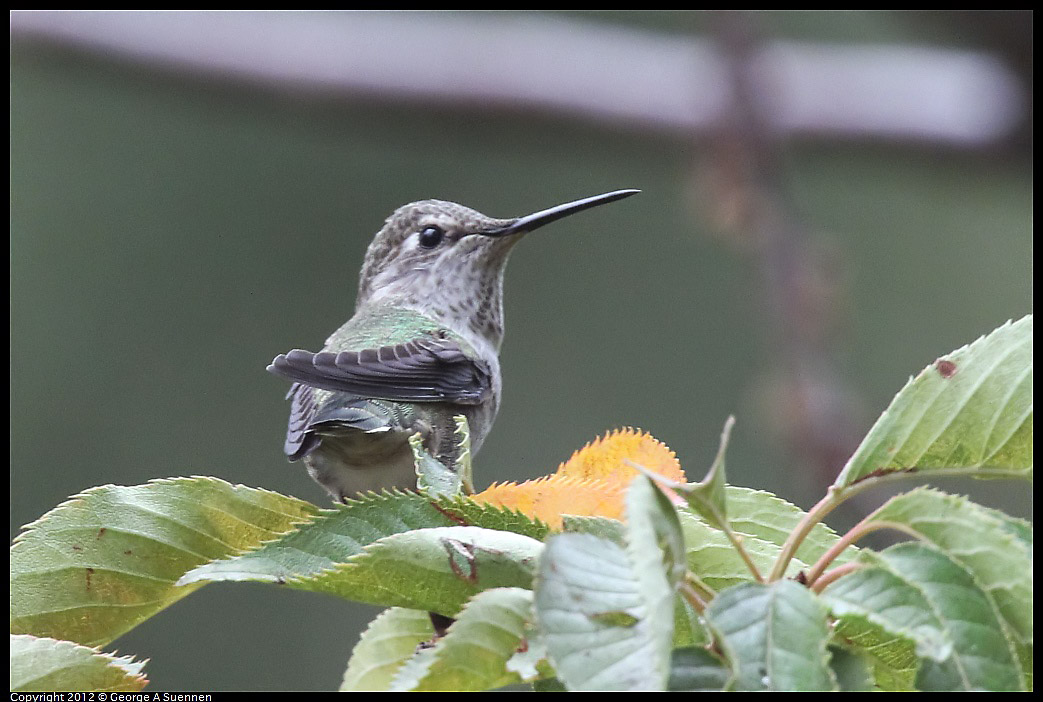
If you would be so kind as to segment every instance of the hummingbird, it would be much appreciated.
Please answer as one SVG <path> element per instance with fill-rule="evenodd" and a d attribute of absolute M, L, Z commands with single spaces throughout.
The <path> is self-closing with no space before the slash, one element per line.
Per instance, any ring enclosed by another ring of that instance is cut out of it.
<path fill-rule="evenodd" d="M 345 501 L 359 493 L 389 488 L 416 489 L 417 477 L 409 438 L 419 434 L 423 449 L 452 470 L 460 454 L 454 417 L 462 415 L 467 419 L 472 456 L 480 448 L 493 423 L 500 405 L 502 379 L 498 355 L 503 337 L 503 278 L 508 257 L 515 244 L 527 233 L 569 215 L 634 195 L 640 190 L 626 189 L 589 197 L 516 218 L 495 219 L 453 202 L 426 199 L 399 207 L 388 218 L 367 249 L 360 275 L 354 316 L 330 336 L 319 353 L 298 349 L 276 356 L 266 370 L 294 382 L 287 395 L 291 406 L 284 451 L 290 461 L 303 461 L 311 477 L 338 500 Z"/>

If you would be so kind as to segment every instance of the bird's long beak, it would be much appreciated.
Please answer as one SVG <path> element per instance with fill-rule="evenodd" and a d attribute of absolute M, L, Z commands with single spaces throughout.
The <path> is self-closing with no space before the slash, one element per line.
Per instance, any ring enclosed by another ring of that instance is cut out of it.
<path fill-rule="evenodd" d="M 480 232 L 483 236 L 500 237 L 532 231 L 554 221 L 589 208 L 623 199 L 642 191 L 635 189 L 624 189 L 590 197 L 563 204 L 518 218 L 501 227 Z"/>

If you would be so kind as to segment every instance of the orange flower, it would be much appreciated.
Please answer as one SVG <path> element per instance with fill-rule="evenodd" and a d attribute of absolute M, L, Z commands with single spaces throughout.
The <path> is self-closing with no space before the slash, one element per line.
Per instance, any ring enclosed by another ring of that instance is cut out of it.
<path fill-rule="evenodd" d="M 543 521 L 553 528 L 562 528 L 562 515 L 599 516 L 622 519 L 626 487 L 640 473 L 626 462 L 629 461 L 677 482 L 686 482 L 686 478 L 673 451 L 646 432 L 627 428 L 612 432 L 577 451 L 551 475 L 521 483 L 506 483 L 494 484 L 484 491 L 471 497 L 478 502 L 514 509 Z"/>

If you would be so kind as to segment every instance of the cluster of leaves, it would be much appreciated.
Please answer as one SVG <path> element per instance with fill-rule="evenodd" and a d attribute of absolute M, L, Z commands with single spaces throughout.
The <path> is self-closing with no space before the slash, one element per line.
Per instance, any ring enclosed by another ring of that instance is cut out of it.
<path fill-rule="evenodd" d="M 717 458 L 703 483 L 686 483 L 669 450 L 643 433 L 620 431 L 585 448 L 548 478 L 467 496 L 440 465 L 418 451 L 419 493 L 370 494 L 326 510 L 280 494 L 201 477 L 159 480 L 135 487 L 100 486 L 76 496 L 25 528 L 11 548 L 11 686 L 18 690 L 139 690 L 146 682 L 139 662 L 102 653 L 98 648 L 210 581 L 265 581 L 387 607 L 362 636 L 347 665 L 341 690 L 482 690 L 529 682 L 538 690 L 1028 690 L 1032 688 L 1032 526 L 958 496 L 920 487 L 894 497 L 842 536 L 821 522 L 841 502 L 869 487 L 921 474 L 1032 479 L 1031 317 L 1026 317 L 938 360 L 906 385 L 884 412 L 820 503 L 806 512 L 767 493 L 725 485 L 724 456 L 732 421 L 725 428 Z M 853 545 L 864 535 L 878 529 L 899 530 L 911 539 L 878 552 Z M 431 612 L 455 619 L 443 636 L 434 633 Z"/>

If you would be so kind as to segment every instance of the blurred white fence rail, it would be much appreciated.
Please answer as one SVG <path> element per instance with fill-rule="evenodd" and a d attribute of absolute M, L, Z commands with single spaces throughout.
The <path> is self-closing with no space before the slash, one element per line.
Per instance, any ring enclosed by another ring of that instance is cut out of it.
<path fill-rule="evenodd" d="M 712 42 L 542 14 L 444 12 L 12 11 L 10 18 L 12 40 L 40 40 L 166 67 L 282 88 L 349 95 L 361 93 L 399 99 L 558 112 L 632 126 L 693 131 L 712 126 L 724 111 L 729 89 Z M 878 137 L 980 145 L 1004 137 L 1022 117 L 1026 100 L 1011 72 L 998 60 L 984 53 L 917 47 L 862 45 L 822 45 L 779 41 L 768 44 L 762 56 L 766 82 L 775 89 L 768 112 L 780 130 L 854 138 Z"/>

